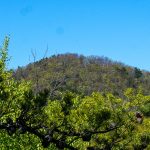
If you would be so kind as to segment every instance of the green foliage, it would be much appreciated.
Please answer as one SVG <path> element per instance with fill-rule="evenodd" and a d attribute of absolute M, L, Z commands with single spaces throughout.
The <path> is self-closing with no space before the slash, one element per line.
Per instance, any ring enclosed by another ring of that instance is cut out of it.
<path fill-rule="evenodd" d="M 142 113 L 146 116 L 150 117 L 150 102 L 148 103 L 146 103 L 141 109 Z"/>
<path fill-rule="evenodd" d="M 143 74 L 141 70 L 135 67 L 134 72 L 135 70 L 135 78 L 139 78 L 142 77 Z"/>

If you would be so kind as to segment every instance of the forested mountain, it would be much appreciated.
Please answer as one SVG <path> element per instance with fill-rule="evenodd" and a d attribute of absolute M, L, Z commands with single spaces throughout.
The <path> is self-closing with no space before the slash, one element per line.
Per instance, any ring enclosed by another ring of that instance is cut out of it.
<path fill-rule="evenodd" d="M 2 48 L 0 48 L 0 144 L 0 149 L 5 150 L 9 149 L 18 150 L 28 150 L 26 149 L 43 150 L 45 149 L 50 150 L 130 150 L 128 149 L 139 150 L 150 149 L 150 95 L 148 95 L 149 73 L 142 71 L 137 68 L 133 68 L 119 63 L 113 62 L 106 58 L 96 57 L 89 57 L 79 56 L 75 54 L 69 54 L 54 56 L 50 58 L 46 58 L 38 62 L 33 63 L 23 68 L 19 68 L 14 72 L 7 70 L 6 66 L 8 59 L 8 48 L 9 38 L 6 37 Z M 19 80 L 24 78 L 26 80 Z"/>
<path fill-rule="evenodd" d="M 144 94 L 150 94 L 150 72 L 140 70 L 140 69 L 128 66 L 122 63 L 113 61 L 105 57 L 92 56 L 86 57 L 82 55 L 73 54 L 69 54 L 54 55 L 49 58 L 45 58 L 33 63 L 31 63 L 25 67 L 18 67 L 18 69 L 14 71 L 13 75 L 17 80 L 24 79 L 28 81 L 32 81 L 32 86 L 35 91 L 40 91 L 46 88 L 51 90 L 55 94 L 61 91 L 69 91 L 77 93 L 86 95 L 90 95 L 93 91 L 96 92 L 110 92 L 117 96 L 122 96 L 123 91 L 128 88 L 141 89 L 143 90 Z"/>

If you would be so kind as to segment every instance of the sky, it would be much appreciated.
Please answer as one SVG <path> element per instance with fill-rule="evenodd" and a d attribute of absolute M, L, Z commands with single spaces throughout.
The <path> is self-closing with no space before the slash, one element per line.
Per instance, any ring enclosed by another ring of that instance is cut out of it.
<path fill-rule="evenodd" d="M 126 64 L 150 71 L 150 0 L 0 0 L 0 45 L 2 45 L 5 36 L 10 36 L 9 55 L 11 58 L 8 68 L 16 69 L 19 66 L 24 66 L 33 61 L 34 59 L 32 53 L 34 53 L 35 59 L 38 60 L 46 56 L 48 57 L 54 54 L 67 53 L 75 53 L 82 54 L 86 56 L 92 55 L 109 57 L 113 60 L 122 62 Z"/>

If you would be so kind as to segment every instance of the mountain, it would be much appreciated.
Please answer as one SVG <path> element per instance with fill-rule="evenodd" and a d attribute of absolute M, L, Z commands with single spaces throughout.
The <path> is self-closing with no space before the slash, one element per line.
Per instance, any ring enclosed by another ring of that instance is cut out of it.
<path fill-rule="evenodd" d="M 90 95 L 93 91 L 108 92 L 112 92 L 114 95 L 123 96 L 123 91 L 128 88 L 142 89 L 145 94 L 150 94 L 150 72 L 141 70 L 135 67 L 128 66 L 122 63 L 113 61 L 107 57 L 91 56 L 86 57 L 82 55 L 66 53 L 68 54 L 64 54 L 54 55 L 49 58 L 44 58 L 37 62 L 31 63 L 24 67 L 19 67 L 14 71 L 13 75 L 17 81 L 23 79 L 27 81 L 32 81 L 32 86 L 35 92 L 40 91 L 48 88 L 51 92 L 51 96 L 58 95 L 63 91 L 70 91 L 85 95 Z"/>

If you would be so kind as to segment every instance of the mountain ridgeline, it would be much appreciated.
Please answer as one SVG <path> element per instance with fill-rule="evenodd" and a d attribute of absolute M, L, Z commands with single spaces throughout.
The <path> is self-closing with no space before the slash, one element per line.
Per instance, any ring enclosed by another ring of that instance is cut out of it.
<path fill-rule="evenodd" d="M 29 64 L 25 67 L 19 67 L 14 71 L 13 75 L 17 81 L 23 79 L 27 81 L 32 81 L 32 86 L 35 92 L 38 92 L 42 90 L 47 89 L 51 91 L 51 96 L 55 96 L 64 91 L 69 91 L 85 95 L 89 95 L 93 92 L 110 92 L 117 96 L 123 96 L 123 91 L 128 88 L 132 88 L 139 89 L 143 90 L 144 94 L 150 94 L 150 72 L 144 71 L 137 68 L 132 67 L 122 64 L 124 63 L 116 62 L 111 60 L 106 57 L 90 56 L 86 57 L 82 55 L 73 54 L 67 53 L 69 54 L 64 54 L 54 55 L 49 58 L 44 58 L 39 61 Z"/>

